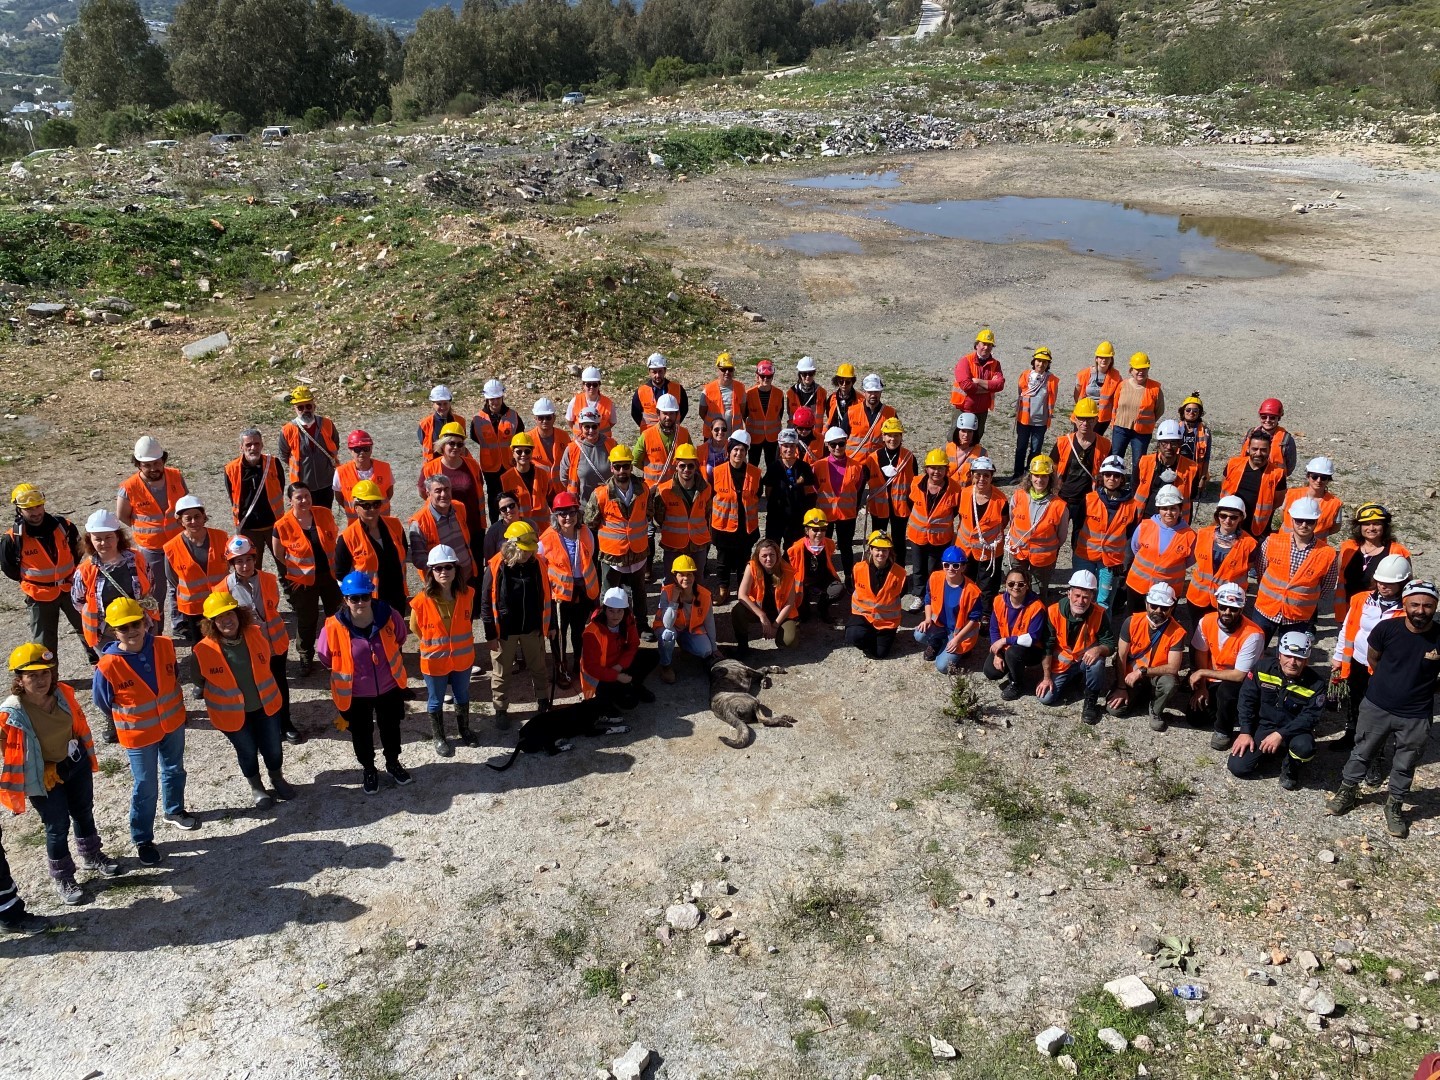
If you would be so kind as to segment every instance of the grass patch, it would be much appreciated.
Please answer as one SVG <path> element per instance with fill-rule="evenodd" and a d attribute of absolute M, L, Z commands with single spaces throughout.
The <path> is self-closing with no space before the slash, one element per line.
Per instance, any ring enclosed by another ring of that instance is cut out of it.
<path fill-rule="evenodd" d="M 951 690 L 949 700 L 942 710 L 944 715 L 958 724 L 978 723 L 983 715 L 983 703 L 968 675 L 963 672 L 951 676 Z"/>
<path fill-rule="evenodd" d="M 940 863 L 933 863 L 923 869 L 922 888 L 927 898 L 935 907 L 946 907 L 955 901 L 960 891 L 960 885 L 953 872 L 948 866 Z"/>
<path fill-rule="evenodd" d="M 1147 790 L 1153 800 L 1160 805 L 1169 805 L 1184 799 L 1192 797 L 1196 794 L 1196 790 L 1187 780 L 1163 772 L 1157 763 L 1152 766 L 1152 776 L 1147 785 Z"/>
<path fill-rule="evenodd" d="M 543 947 L 556 961 L 566 966 L 572 966 L 583 952 L 589 940 L 590 934 L 588 928 L 578 925 L 559 928 L 543 940 Z"/>
<path fill-rule="evenodd" d="M 812 800 L 810 806 L 815 809 L 842 809 L 849 804 L 849 796 L 837 791 L 823 793 Z"/>
<path fill-rule="evenodd" d="M 871 921 L 871 915 L 877 903 L 874 899 L 852 888 L 832 882 L 814 881 L 785 896 L 781 904 L 780 929 L 793 939 L 810 938 L 845 949 L 853 948 L 863 943 L 865 938 L 876 933 Z"/>
<path fill-rule="evenodd" d="M 674 172 L 708 172 L 723 164 L 746 164 L 767 154 L 776 155 L 793 145 L 793 141 L 786 136 L 747 126 L 742 125 L 728 128 L 670 132 L 653 144 L 653 150 L 663 158 L 667 168 Z"/>
<path fill-rule="evenodd" d="M 380 989 L 342 995 L 323 1006 L 314 1017 L 326 1045 L 346 1066 L 347 1075 L 363 1080 L 390 1080 L 403 1074 L 390 1063 L 400 1027 L 410 1012 L 425 1000 L 429 989 L 429 975 L 412 974 L 397 979 Z"/>
<path fill-rule="evenodd" d="M 99 772 L 106 778 L 112 778 L 122 773 L 127 768 L 125 764 L 118 759 L 102 757 L 98 761 Z"/>
<path fill-rule="evenodd" d="M 607 967 L 588 967 L 581 974 L 587 997 L 605 996 L 614 999 L 620 998 L 620 978 L 618 969 L 612 965 Z"/>

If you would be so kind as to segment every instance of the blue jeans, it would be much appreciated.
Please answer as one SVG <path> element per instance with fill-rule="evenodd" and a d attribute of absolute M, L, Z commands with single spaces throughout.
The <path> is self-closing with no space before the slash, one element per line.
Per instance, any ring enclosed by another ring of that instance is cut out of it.
<path fill-rule="evenodd" d="M 936 671 L 942 674 L 947 674 L 951 668 L 959 665 L 963 658 L 960 654 L 953 654 L 945 651 L 952 632 L 943 626 L 938 625 L 924 632 L 918 628 L 914 631 L 914 639 L 917 643 L 933 649 L 936 653 L 934 664 Z"/>
<path fill-rule="evenodd" d="M 242 774 L 248 779 L 259 779 L 259 760 L 263 759 L 269 772 L 279 772 L 282 767 L 281 721 L 279 712 L 272 716 L 266 714 L 262 708 L 246 713 L 244 723 L 238 731 L 224 733 L 234 749 Z"/>
<path fill-rule="evenodd" d="M 658 645 L 660 665 L 667 667 L 671 665 L 677 645 L 686 652 L 701 659 L 709 657 L 714 652 L 714 644 L 706 634 L 686 631 L 677 631 L 675 642 L 666 641 L 662 632 Z"/>
<path fill-rule="evenodd" d="M 1105 566 L 1097 562 L 1076 556 L 1072 561 L 1073 571 L 1087 570 L 1095 574 L 1098 582 L 1096 601 L 1098 605 L 1110 610 L 1111 600 L 1118 585 L 1124 581 L 1124 566 Z"/>
<path fill-rule="evenodd" d="M 427 691 L 427 712 L 437 712 L 442 710 L 445 693 L 448 688 L 452 694 L 456 705 L 469 705 L 471 672 L 467 669 L 444 675 L 422 675 Z"/>
<path fill-rule="evenodd" d="M 1132 429 L 1116 426 L 1113 430 L 1113 434 L 1111 454 L 1123 458 L 1127 447 L 1132 451 L 1132 475 L 1138 475 L 1140 459 L 1145 455 L 1152 437 L 1150 433 L 1144 434 L 1135 433 Z"/>
<path fill-rule="evenodd" d="M 1086 693 L 1097 698 L 1103 695 L 1105 687 L 1107 657 L 1103 657 L 1088 665 L 1078 662 L 1072 663 L 1065 671 L 1052 674 L 1053 688 L 1050 693 L 1040 698 L 1041 703 L 1048 706 L 1056 706 L 1063 702 L 1066 691 L 1075 681 L 1083 676 Z"/>
<path fill-rule="evenodd" d="M 1043 453 L 1044 442 L 1047 431 L 1047 425 L 1024 425 L 1016 422 L 1016 448 L 1013 471 L 1015 475 L 1022 475 L 1028 472 L 1029 464 L 1034 457 Z"/>
<path fill-rule="evenodd" d="M 170 815 L 184 812 L 186 774 L 183 763 L 185 736 L 185 728 L 181 726 L 157 742 L 143 748 L 126 750 L 133 781 L 130 811 L 130 829 L 132 841 L 137 844 L 153 842 L 158 783 L 158 793 L 162 797 L 164 814 Z"/>

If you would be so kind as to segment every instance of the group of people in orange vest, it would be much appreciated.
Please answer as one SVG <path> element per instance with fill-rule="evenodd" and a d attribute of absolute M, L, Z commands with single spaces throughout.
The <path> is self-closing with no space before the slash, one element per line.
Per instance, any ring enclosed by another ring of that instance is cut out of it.
<path fill-rule="evenodd" d="M 114 508 L 94 511 L 82 528 L 48 512 L 38 486 L 15 488 L 16 525 L 0 542 L 0 567 L 24 590 L 32 641 L 12 653 L 0 797 L 12 809 L 41 808 L 56 886 L 67 903 L 83 899 L 67 840 L 72 827 L 85 870 L 119 872 L 100 848 L 89 807 L 94 740 L 73 692 L 54 676 L 60 614 L 74 626 L 95 669 L 91 697 L 107 739 L 120 742 L 132 770 L 131 837 L 143 866 L 160 861 L 154 836 L 157 796 L 168 824 L 198 828 L 185 803 L 183 683 L 189 682 L 233 747 L 257 808 L 296 796 L 283 774 L 283 743 L 304 741 L 291 716 L 285 598 L 294 616 L 300 678 L 325 665 L 339 725 L 350 731 L 365 793 L 379 792 L 375 738 L 394 784 L 413 781 L 401 761 L 401 723 L 411 694 L 401 649 L 415 635 L 436 753 L 454 755 L 443 709 L 451 704 L 459 743 L 481 744 L 470 723 L 470 678 L 484 669 L 474 624 L 486 643 L 495 726 L 508 727 L 512 675 L 528 668 L 539 710 L 575 687 L 607 717 L 654 698 L 647 676 L 674 683 L 676 651 L 707 661 L 721 654 L 716 609 L 730 603 L 729 632 L 741 656 L 758 640 L 793 647 L 806 620 L 828 621 L 848 591 L 843 639 L 873 659 L 893 654 L 905 611 L 919 612 L 912 637 L 938 672 L 959 672 L 971 653 L 1009 701 L 1032 679 L 1040 702 L 1058 706 L 1078 691 L 1085 723 L 1143 708 L 1160 731 L 1191 655 L 1185 711 L 1209 717 L 1237 775 L 1278 757 L 1284 786 L 1296 787 L 1324 698 L 1350 696 L 1341 746 L 1354 749 L 1336 812 L 1395 738 L 1390 801 L 1404 800 L 1418 756 L 1416 729 L 1375 668 L 1377 626 L 1397 615 L 1425 642 L 1433 629 L 1410 609 L 1434 608 L 1435 586 L 1416 580 L 1384 506 L 1359 505 L 1338 550 L 1328 541 L 1345 531 L 1329 458 L 1315 457 L 1292 487 L 1297 451 L 1276 398 L 1261 403 L 1256 424 L 1220 473 L 1220 497 L 1206 523 L 1199 512 L 1211 471 L 1212 440 L 1199 395 L 1188 394 L 1172 419 L 1146 353 L 1134 353 L 1123 378 L 1107 341 L 1076 376 L 1059 426 L 1060 384 L 1042 347 L 1016 382 L 1014 490 L 1007 495 L 982 439 L 1006 384 L 988 328 L 954 368 L 954 427 L 945 443 L 916 457 L 881 377 L 842 363 L 824 388 L 812 357 L 799 359 L 791 386 L 776 386 L 774 362 L 761 359 L 747 388 L 727 352 L 697 396 L 696 434 L 686 426 L 692 400 L 657 352 L 631 399 L 634 441 L 615 440 L 619 411 L 592 367 L 563 411 L 543 396 L 522 419 L 497 379 L 483 384 L 483 406 L 466 422 L 443 385 L 418 425 L 420 508 L 404 523 L 391 514 L 396 475 L 364 430 L 349 432 L 342 462 L 338 430 L 306 386 L 295 387 L 277 458 L 251 427 L 224 472 L 234 530 L 219 531 L 155 437 L 140 438 Z M 1307 666 L 1317 619 L 1333 611 L 1342 629 L 1330 688 Z M 18 904 L 6 869 L 0 876 L 0 921 Z M 1056 575 L 1063 547 L 1073 571 L 1062 587 Z"/>

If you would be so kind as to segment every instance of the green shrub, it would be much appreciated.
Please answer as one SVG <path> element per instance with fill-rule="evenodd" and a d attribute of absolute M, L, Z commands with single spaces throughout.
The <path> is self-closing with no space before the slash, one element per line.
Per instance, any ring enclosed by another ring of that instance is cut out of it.
<path fill-rule="evenodd" d="M 351 108 L 346 110 L 341 117 L 342 122 L 348 125 L 357 125 L 362 123 L 364 119 L 363 115 L 356 109 Z"/>
<path fill-rule="evenodd" d="M 475 94 L 468 92 L 461 92 L 451 99 L 444 110 L 447 114 L 455 116 L 468 116 L 480 110 L 483 105 L 482 100 Z"/>
<path fill-rule="evenodd" d="M 1064 49 L 1064 58 L 1073 62 L 1093 62 L 1107 60 L 1114 56 L 1115 44 L 1112 36 L 1104 32 L 1094 34 L 1078 39 Z"/>
<path fill-rule="evenodd" d="M 221 109 L 212 103 L 202 102 L 184 102 L 169 107 L 160 114 L 160 126 L 170 134 L 180 136 L 194 135 L 218 131 L 221 125 Z"/>
<path fill-rule="evenodd" d="M 1206 27 L 1195 28 L 1161 54 L 1158 65 L 1159 87 L 1163 93 L 1195 95 L 1211 93 L 1238 79 L 1251 68 L 1249 42 L 1237 24 L 1229 19 Z"/>
<path fill-rule="evenodd" d="M 51 148 L 72 147 L 78 144 L 79 128 L 73 121 L 60 118 L 52 118 L 42 123 L 35 133 L 37 146 L 41 148 Z"/>
<path fill-rule="evenodd" d="M 372 123 L 379 124 L 383 124 L 391 122 L 392 116 L 390 107 L 386 105 L 382 104 L 375 109 L 372 118 Z"/>
<path fill-rule="evenodd" d="M 318 131 L 323 129 L 330 123 L 330 115 L 323 107 L 313 106 L 305 110 L 302 119 L 302 124 L 307 131 Z"/>
<path fill-rule="evenodd" d="M 685 73 L 688 66 L 683 59 L 671 56 L 658 58 L 643 78 L 645 87 L 651 94 L 660 94 L 677 86 L 685 80 Z"/>
<path fill-rule="evenodd" d="M 223 131 L 229 133 L 242 133 L 248 131 L 250 126 L 244 116 L 234 111 L 228 111 L 221 116 L 220 125 Z"/>

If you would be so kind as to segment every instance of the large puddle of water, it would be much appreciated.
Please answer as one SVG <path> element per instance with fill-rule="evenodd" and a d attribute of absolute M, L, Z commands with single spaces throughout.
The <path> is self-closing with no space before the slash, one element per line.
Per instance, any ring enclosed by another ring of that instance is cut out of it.
<path fill-rule="evenodd" d="M 852 190 L 900 187 L 902 183 L 898 169 L 878 172 L 860 172 L 838 173 L 789 181 L 790 186 L 823 190 Z"/>
<path fill-rule="evenodd" d="M 838 232 L 815 231 L 813 232 L 795 232 L 779 238 L 778 246 L 785 250 L 812 257 L 816 256 L 850 254 L 860 254 L 863 250 L 861 244 L 853 238 Z"/>
<path fill-rule="evenodd" d="M 1062 243 L 1072 252 L 1128 262 L 1140 268 L 1151 281 L 1184 276 L 1252 279 L 1278 275 L 1288 266 L 1267 258 L 1221 246 L 1222 242 L 1254 242 L 1278 230 L 1258 219 L 1154 213 L 1111 202 L 1062 198 L 1035 198 L 1008 196 L 990 199 L 931 202 L 888 202 L 860 212 L 864 215 L 925 235 L 993 243 Z"/>

